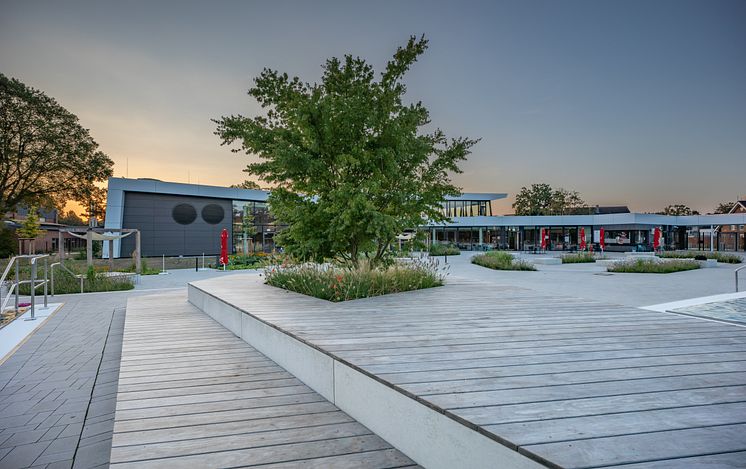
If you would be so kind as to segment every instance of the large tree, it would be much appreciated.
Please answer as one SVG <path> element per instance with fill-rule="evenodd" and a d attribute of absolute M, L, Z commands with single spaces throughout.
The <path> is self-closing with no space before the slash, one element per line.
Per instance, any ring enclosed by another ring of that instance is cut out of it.
<path fill-rule="evenodd" d="M 725 214 L 729 213 L 735 204 L 734 202 L 720 202 L 722 203 L 718 203 L 714 211 L 715 214 Z"/>
<path fill-rule="evenodd" d="M 575 191 L 571 191 L 561 188 L 554 189 L 549 184 L 543 183 L 538 184 L 533 184 L 528 188 L 523 186 L 516 196 L 516 200 L 512 205 L 516 215 L 555 215 L 574 214 L 587 208 L 579 193 Z"/>
<path fill-rule="evenodd" d="M 277 241 L 290 253 L 306 259 L 336 258 L 355 266 L 363 252 L 375 266 L 384 259 L 398 234 L 422 224 L 425 218 L 437 223 L 446 220 L 440 205 L 446 195 L 457 195 L 461 191 L 450 181 L 450 173 L 460 173 L 459 162 L 464 160 L 477 140 L 465 138 L 448 139 L 439 128 L 427 134 L 422 129 L 430 123 L 428 110 L 419 102 L 405 105 L 403 76 L 427 48 L 427 39 L 411 37 L 406 45 L 398 49 L 377 80 L 373 68 L 361 58 L 348 55 L 342 59 L 334 58 L 325 61 L 321 83 L 310 84 L 276 71 L 264 69 L 249 92 L 267 112 L 257 117 L 231 116 L 217 120 L 217 133 L 224 144 L 241 143 L 240 151 L 260 156 L 260 162 L 250 164 L 246 171 L 273 185 L 269 200 L 271 211 L 280 223 L 289 225 L 277 236 Z"/>
<path fill-rule="evenodd" d="M 700 213 L 692 210 L 690 207 L 682 204 L 671 204 L 666 207 L 660 212 L 658 214 L 678 216 L 679 215 L 697 215 Z"/>
<path fill-rule="evenodd" d="M 85 201 L 96 181 L 102 181 L 111 176 L 113 163 L 110 158 L 98 149 L 98 145 L 86 129 L 79 124 L 78 118 L 42 92 L 28 86 L 17 80 L 0 74 L 0 214 L 6 213 L 20 204 L 33 205 L 50 201 L 61 207 L 68 200 Z"/>

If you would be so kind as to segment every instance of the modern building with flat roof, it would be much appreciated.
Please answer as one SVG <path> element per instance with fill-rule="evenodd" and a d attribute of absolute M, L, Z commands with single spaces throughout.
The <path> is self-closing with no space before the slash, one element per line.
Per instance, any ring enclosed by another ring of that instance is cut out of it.
<path fill-rule="evenodd" d="M 741 212 L 719 215 L 673 216 L 631 213 L 624 207 L 590 208 L 591 214 L 580 215 L 532 216 L 501 216 L 493 214 L 491 201 L 507 198 L 506 193 L 464 193 L 459 196 L 446 198 L 442 208 L 452 221 L 442 224 L 426 224 L 416 228 L 427 231 L 432 241 L 453 243 L 463 249 L 493 248 L 523 250 L 539 247 L 541 228 L 549 235 L 548 248 L 554 250 L 572 250 L 577 248 L 581 231 L 585 234 L 587 244 L 599 243 L 600 229 L 604 227 L 606 248 L 613 251 L 650 250 L 653 230 L 658 226 L 663 232 L 666 249 L 710 249 L 710 240 L 715 250 L 746 250 L 743 227 L 746 223 L 746 213 Z M 229 233 L 229 244 L 234 252 L 241 252 L 244 245 L 242 224 L 247 214 L 253 217 L 254 229 L 253 244 L 257 250 L 270 251 L 274 248 L 274 236 L 281 228 L 268 213 L 268 191 L 166 182 L 154 179 L 109 178 L 105 229 L 140 229 L 142 256 L 216 255 L 220 249 L 220 233 L 224 227 Z M 134 249 L 134 238 L 114 241 L 114 257 L 130 257 Z M 724 232 L 722 226 L 740 226 L 740 230 Z M 104 257 L 108 257 L 108 246 L 104 244 Z"/>

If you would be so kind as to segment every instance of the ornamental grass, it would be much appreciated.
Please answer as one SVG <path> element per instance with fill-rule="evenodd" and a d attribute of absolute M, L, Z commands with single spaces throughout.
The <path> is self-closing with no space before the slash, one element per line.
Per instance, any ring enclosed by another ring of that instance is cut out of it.
<path fill-rule="evenodd" d="M 432 256 L 451 256 L 460 255 L 460 250 L 456 246 L 448 244 L 436 244 L 438 243 L 430 245 L 429 254 Z"/>
<path fill-rule="evenodd" d="M 669 252 L 662 252 L 656 255 L 662 258 L 677 259 L 693 259 L 701 256 L 707 259 L 716 259 L 718 262 L 723 263 L 737 264 L 743 262 L 743 260 L 739 255 L 719 252 L 693 251 L 671 251 Z"/>
<path fill-rule="evenodd" d="M 440 268 L 437 260 L 423 260 L 416 259 L 406 262 L 397 262 L 387 268 L 371 268 L 363 263 L 358 269 L 328 264 L 295 264 L 273 265 L 265 268 L 266 283 L 273 286 L 322 299 L 337 302 L 390 294 L 440 286 L 444 284 L 446 271 Z"/>
<path fill-rule="evenodd" d="M 532 264 L 526 261 L 514 258 L 510 253 L 498 251 L 492 251 L 472 257 L 471 262 L 481 266 L 497 270 L 535 271 L 536 269 Z"/>
<path fill-rule="evenodd" d="M 593 253 L 589 252 L 580 252 L 578 253 L 561 255 L 561 259 L 563 264 L 577 263 L 594 263 L 597 258 Z"/>
<path fill-rule="evenodd" d="M 665 261 L 659 261 L 647 259 L 637 259 L 635 260 L 629 260 L 622 262 L 618 262 L 612 265 L 608 266 L 608 271 L 618 273 L 653 273 L 664 274 L 697 269 L 701 267 L 697 261 L 691 260 L 685 260 L 677 259 Z"/>

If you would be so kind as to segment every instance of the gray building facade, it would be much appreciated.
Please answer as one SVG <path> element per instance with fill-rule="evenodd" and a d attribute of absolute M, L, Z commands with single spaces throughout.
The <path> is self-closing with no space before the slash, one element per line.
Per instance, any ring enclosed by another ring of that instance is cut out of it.
<path fill-rule="evenodd" d="M 229 235 L 229 252 L 239 252 L 245 244 L 242 238 L 242 221 L 247 214 L 251 215 L 256 223 L 252 246 L 258 249 L 271 250 L 275 227 L 266 210 L 268 193 L 264 191 L 166 182 L 153 179 L 110 178 L 108 184 L 107 207 L 105 227 L 111 229 L 124 228 L 141 230 L 141 254 L 146 257 L 164 256 L 178 256 L 215 255 L 220 252 L 220 232 L 227 228 Z M 135 238 L 131 236 L 114 242 L 114 257 L 130 257 L 135 249 Z M 104 243 L 103 257 L 108 257 L 108 243 Z"/>

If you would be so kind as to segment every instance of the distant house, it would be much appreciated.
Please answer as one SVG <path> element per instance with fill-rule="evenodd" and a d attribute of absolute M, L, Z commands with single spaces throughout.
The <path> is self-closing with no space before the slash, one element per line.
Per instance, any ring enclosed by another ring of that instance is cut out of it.
<path fill-rule="evenodd" d="M 59 218 L 58 211 L 53 208 L 38 208 L 37 212 L 40 222 L 40 229 L 43 230 L 43 234 L 37 237 L 34 242 L 34 249 L 36 253 L 46 253 L 57 252 L 59 249 L 59 238 L 60 231 L 65 229 L 67 225 L 58 223 Z M 21 227 L 27 217 L 29 212 L 29 208 L 25 206 L 18 206 L 15 210 L 6 214 L 5 224 L 10 229 L 15 230 Z M 62 235 L 65 251 L 68 252 L 81 249 L 85 247 L 85 240 L 73 236 L 63 231 Z"/>
<path fill-rule="evenodd" d="M 719 230 L 720 236 L 720 243 L 725 249 L 732 250 L 746 250 L 746 226 L 743 224 L 732 224 L 728 225 L 721 225 Z M 746 197 L 742 197 L 737 201 L 735 202 L 728 214 L 746 214 Z"/>

